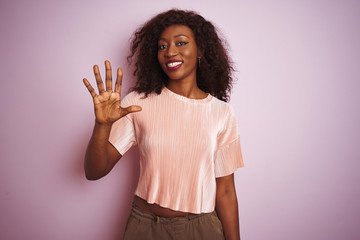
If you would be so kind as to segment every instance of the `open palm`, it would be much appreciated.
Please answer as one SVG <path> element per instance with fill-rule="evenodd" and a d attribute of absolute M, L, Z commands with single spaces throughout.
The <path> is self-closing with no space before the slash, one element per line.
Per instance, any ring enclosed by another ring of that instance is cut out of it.
<path fill-rule="evenodd" d="M 104 85 L 100 73 L 99 68 L 96 64 L 93 68 L 99 92 L 98 95 L 87 79 L 85 78 L 82 80 L 92 96 L 95 110 L 96 121 L 101 124 L 110 124 L 110 125 L 122 117 L 132 112 L 140 111 L 142 107 L 133 105 L 125 108 L 121 108 L 121 94 L 122 76 L 123 74 L 121 68 L 118 68 L 117 73 L 117 77 L 114 92 L 112 89 L 112 74 L 111 65 L 109 61 L 105 61 L 106 77 L 106 90 L 104 89 Z"/>

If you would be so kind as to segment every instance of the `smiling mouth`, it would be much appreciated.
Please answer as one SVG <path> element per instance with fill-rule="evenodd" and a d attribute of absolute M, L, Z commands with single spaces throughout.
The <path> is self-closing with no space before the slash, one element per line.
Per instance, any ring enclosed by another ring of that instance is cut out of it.
<path fill-rule="evenodd" d="M 181 67 L 183 63 L 184 62 L 170 62 L 172 63 L 168 63 L 166 64 L 167 68 L 171 71 L 173 71 Z"/>

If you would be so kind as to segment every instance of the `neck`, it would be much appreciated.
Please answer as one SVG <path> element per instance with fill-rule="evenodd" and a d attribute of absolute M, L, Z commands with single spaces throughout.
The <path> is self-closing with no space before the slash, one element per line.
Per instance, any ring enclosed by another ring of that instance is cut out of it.
<path fill-rule="evenodd" d="M 198 87 L 196 83 L 192 82 L 175 81 L 169 80 L 169 81 L 166 87 L 175 93 L 176 93 L 185 97 L 190 98 L 196 98 L 198 94 L 201 90 Z"/>

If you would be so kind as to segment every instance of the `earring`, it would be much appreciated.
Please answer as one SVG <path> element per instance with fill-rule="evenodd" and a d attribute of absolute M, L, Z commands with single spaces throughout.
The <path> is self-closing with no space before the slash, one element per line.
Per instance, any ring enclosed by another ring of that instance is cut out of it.
<path fill-rule="evenodd" d="M 200 68 L 201 57 L 198 57 L 198 67 Z"/>

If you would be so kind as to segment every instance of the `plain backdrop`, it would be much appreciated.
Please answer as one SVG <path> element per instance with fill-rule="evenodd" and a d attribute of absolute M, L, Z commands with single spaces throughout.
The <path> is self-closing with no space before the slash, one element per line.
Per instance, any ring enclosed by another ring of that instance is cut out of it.
<path fill-rule="evenodd" d="M 114 69 L 119 66 L 124 68 L 123 94 L 133 85 L 135 80 L 126 62 L 129 51 L 129 40 L 134 30 L 154 15 L 174 7 L 196 11 L 215 24 L 224 38 L 236 68 L 234 76 L 237 80 L 232 92 L 231 105 L 235 108 L 241 133 L 241 143 L 246 167 L 235 172 L 242 240 L 274 239 L 279 240 L 311 240 L 360 239 L 360 128 L 360 82 L 360 0 L 305 0 L 209 1 L 199 0 L 167 1 L 163 0 L 143 1 L 89 1 L 1 0 L 0 5 L 0 105 L 1 109 L 0 178 L 0 239 L 8 240 L 17 239 L 61 240 L 66 239 L 110 240 L 121 239 L 125 226 L 138 176 L 138 151 L 135 147 L 127 153 L 109 175 L 98 181 L 86 181 L 83 169 L 83 157 L 94 123 L 92 99 L 81 81 L 85 77 L 95 83 L 91 67 L 96 63 L 104 73 L 104 60 L 110 60 Z"/>

